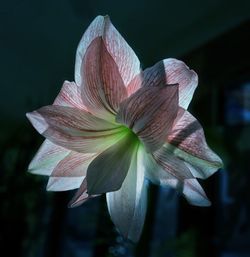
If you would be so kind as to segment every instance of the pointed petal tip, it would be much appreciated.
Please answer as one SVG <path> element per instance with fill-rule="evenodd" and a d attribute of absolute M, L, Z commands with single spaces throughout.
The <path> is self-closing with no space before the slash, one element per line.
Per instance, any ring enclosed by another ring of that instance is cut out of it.
<path fill-rule="evenodd" d="M 73 199 L 68 203 L 67 207 L 70 208 L 75 208 L 81 205 L 82 204 L 77 202 L 79 201 L 76 201 Z"/>
<path fill-rule="evenodd" d="M 28 174 L 43 176 L 43 177 L 48 176 L 51 174 L 46 174 L 45 172 L 41 172 L 41 170 L 37 170 L 36 168 L 28 168 L 26 172 L 30 173 Z M 48 190 L 46 191 L 50 191 L 52 190 Z"/>
<path fill-rule="evenodd" d="M 95 197 L 93 196 L 88 195 L 88 194 L 87 192 L 85 197 L 81 197 L 81 196 L 77 198 L 73 197 L 70 202 L 69 202 L 67 206 L 69 207 L 67 208 L 74 208 L 78 207 L 84 203 L 91 198 Z"/>
<path fill-rule="evenodd" d="M 107 13 L 106 15 L 101 16 L 106 20 L 110 21 L 110 17 Z"/>
<path fill-rule="evenodd" d="M 28 167 L 27 171 L 25 172 L 27 172 L 34 175 L 42 175 L 44 174 L 40 174 L 36 173 L 36 170 L 32 168 Z"/>
<path fill-rule="evenodd" d="M 84 178 L 85 177 L 50 177 L 46 188 L 47 191 L 55 191 L 53 192 L 66 191 L 71 190 L 79 188 Z"/>
<path fill-rule="evenodd" d="M 202 198 L 204 199 L 199 199 L 196 201 L 193 200 L 193 198 L 190 202 L 187 198 L 188 203 L 191 205 L 199 207 L 210 207 L 212 205 L 211 201 L 207 198 Z"/>
<path fill-rule="evenodd" d="M 202 187 L 199 183 L 197 179 L 187 179 L 184 181 L 184 185 L 183 192 L 182 192 L 189 203 L 190 204 L 196 206 L 204 207 L 208 207 L 212 204 L 211 203 Z"/>
<path fill-rule="evenodd" d="M 46 187 L 46 191 L 54 191 L 53 184 L 54 186 L 54 182 L 51 182 L 53 181 L 49 179 L 48 182 L 48 183 Z"/>
<path fill-rule="evenodd" d="M 48 125 L 44 118 L 43 118 L 41 114 L 38 113 L 38 111 L 34 111 L 32 112 L 26 113 L 26 116 L 29 120 L 35 129 L 41 134 L 42 134 L 48 129 Z"/>

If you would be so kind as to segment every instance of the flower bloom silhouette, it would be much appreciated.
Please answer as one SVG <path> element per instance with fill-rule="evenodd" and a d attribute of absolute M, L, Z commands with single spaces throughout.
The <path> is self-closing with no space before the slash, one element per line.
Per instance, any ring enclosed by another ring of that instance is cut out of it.
<path fill-rule="evenodd" d="M 29 165 L 29 171 L 34 174 L 49 175 L 47 190 L 53 191 L 78 190 L 69 205 L 73 207 L 81 204 L 92 197 L 105 193 L 109 212 L 112 220 L 122 235 L 136 242 L 140 236 L 144 222 L 147 203 L 147 179 L 157 184 L 170 186 L 175 188 L 185 196 L 189 203 L 200 206 L 207 206 L 211 204 L 196 178 L 204 179 L 211 175 L 222 166 L 222 161 L 207 145 L 201 125 L 187 110 L 198 83 L 197 74 L 180 61 L 175 59 L 166 59 L 157 63 L 153 66 L 142 71 L 137 56 L 112 24 L 108 17 L 98 16 L 94 20 L 84 34 L 77 48 L 75 68 L 75 82 L 65 81 L 59 94 L 52 105 L 46 106 L 27 114 L 29 120 L 39 133 L 43 135 L 46 139 Z"/>

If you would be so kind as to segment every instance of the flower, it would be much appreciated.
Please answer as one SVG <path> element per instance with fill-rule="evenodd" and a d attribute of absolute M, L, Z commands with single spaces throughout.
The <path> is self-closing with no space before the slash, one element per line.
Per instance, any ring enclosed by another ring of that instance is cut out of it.
<path fill-rule="evenodd" d="M 29 171 L 34 174 L 49 175 L 47 190 L 53 191 L 78 190 L 69 205 L 73 207 L 81 204 L 90 198 L 105 193 L 109 212 L 112 220 L 122 235 L 134 241 L 139 239 L 144 222 L 147 203 L 147 180 L 160 185 L 169 185 L 180 191 L 192 205 L 208 206 L 210 202 L 196 178 L 204 179 L 211 175 L 222 166 L 222 161 L 207 145 L 202 127 L 199 123 L 187 110 L 198 83 L 197 74 L 182 62 L 175 59 L 166 59 L 143 71 L 140 67 L 140 63 L 134 52 L 111 23 L 109 17 L 97 16 L 84 34 L 77 48 L 75 70 L 75 82 L 65 81 L 59 94 L 52 105 L 46 106 L 27 114 L 29 120 L 39 133 L 43 135 L 46 139 L 29 165 Z"/>

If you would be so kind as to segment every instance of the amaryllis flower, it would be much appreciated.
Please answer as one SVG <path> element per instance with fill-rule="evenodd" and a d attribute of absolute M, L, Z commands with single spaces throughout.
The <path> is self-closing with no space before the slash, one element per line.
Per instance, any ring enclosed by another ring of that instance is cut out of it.
<path fill-rule="evenodd" d="M 222 161 L 207 145 L 201 125 L 187 110 L 198 82 L 197 74 L 188 68 L 183 62 L 175 59 L 166 59 L 157 63 L 153 66 L 142 71 L 137 56 L 112 24 L 108 17 L 98 16 L 91 24 L 84 34 L 77 48 L 75 70 L 75 82 L 65 81 L 59 94 L 52 105 L 46 106 L 26 115 L 36 130 L 46 138 L 29 166 L 29 171 L 34 174 L 49 175 L 47 190 L 53 191 L 78 190 L 69 205 L 73 207 L 81 204 L 90 198 L 105 193 L 109 212 L 112 220 L 122 235 L 134 241 L 138 240 L 144 223 L 147 201 L 147 180 L 160 185 L 174 187 L 185 196 L 189 203 L 200 206 L 208 206 L 210 202 L 196 178 L 205 179 L 215 172 L 222 165 Z"/>

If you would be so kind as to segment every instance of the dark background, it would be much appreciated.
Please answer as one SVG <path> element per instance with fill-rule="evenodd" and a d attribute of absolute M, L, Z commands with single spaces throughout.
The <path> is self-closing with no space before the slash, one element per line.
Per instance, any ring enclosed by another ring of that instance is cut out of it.
<path fill-rule="evenodd" d="M 250 190 L 250 57 L 250 1 L 242 0 L 235 1 L 217 0 L 162 1 L 68 0 L 15 0 L 0 2 L 0 70 L 1 74 L 0 89 L 0 247 L 0 256 L 31 257 L 103 257 L 111 256 L 174 257 L 250 257 Z M 25 113 L 51 103 L 57 94 L 64 80 L 73 80 L 75 51 L 82 34 L 93 19 L 99 14 L 103 15 L 108 14 L 114 24 L 137 54 L 144 68 L 164 58 L 173 57 L 183 60 L 199 74 L 199 85 L 189 109 L 203 125 L 209 145 L 222 157 L 225 167 L 210 178 L 202 183 L 213 204 L 211 208 L 201 208 L 189 206 L 184 199 L 171 190 L 150 186 L 148 215 L 140 242 L 136 245 L 127 242 L 120 237 L 109 219 L 104 197 L 94 199 L 75 209 L 67 209 L 67 204 L 73 192 L 51 193 L 46 192 L 46 177 L 30 175 L 26 171 L 29 163 L 43 139 L 31 126 L 25 117 Z"/>

